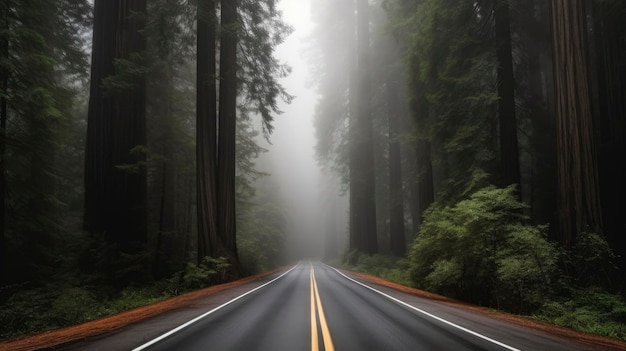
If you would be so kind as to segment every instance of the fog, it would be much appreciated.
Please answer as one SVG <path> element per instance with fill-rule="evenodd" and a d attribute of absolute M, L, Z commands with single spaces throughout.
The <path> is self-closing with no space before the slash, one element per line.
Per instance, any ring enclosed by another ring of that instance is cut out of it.
<path fill-rule="evenodd" d="M 295 30 L 276 50 L 276 56 L 283 63 L 287 63 L 292 69 L 291 75 L 281 81 L 287 92 L 295 97 L 291 104 L 283 104 L 279 107 L 283 113 L 274 120 L 275 129 L 270 139 L 271 145 L 262 145 L 269 150 L 259 161 L 260 170 L 270 173 L 272 183 L 277 184 L 279 200 L 286 212 L 287 254 L 289 260 L 310 257 L 327 257 L 341 251 L 347 240 L 346 198 L 338 196 L 339 186 L 335 178 L 321 169 L 316 160 L 314 147 L 316 142 L 313 124 L 313 117 L 318 95 L 311 83 L 311 71 L 304 53 L 313 25 L 310 18 L 310 2 L 302 0 L 280 0 L 280 6 L 285 21 Z"/>

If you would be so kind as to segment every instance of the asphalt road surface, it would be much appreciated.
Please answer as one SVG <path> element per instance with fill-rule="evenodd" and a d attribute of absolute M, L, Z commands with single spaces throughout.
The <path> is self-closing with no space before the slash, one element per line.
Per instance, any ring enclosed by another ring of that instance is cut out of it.
<path fill-rule="evenodd" d="M 543 350 L 557 351 L 594 350 L 594 348 L 536 330 L 505 322 L 461 308 L 407 294 L 388 288 L 365 283 L 319 262 L 302 262 L 286 272 L 272 277 L 254 286 L 247 286 L 222 296 L 212 297 L 220 301 L 202 304 L 191 310 L 181 311 L 153 318 L 111 335 L 73 345 L 68 349 L 77 350 L 269 350 L 285 351 L 310 350 L 342 351 L 359 350 Z"/>

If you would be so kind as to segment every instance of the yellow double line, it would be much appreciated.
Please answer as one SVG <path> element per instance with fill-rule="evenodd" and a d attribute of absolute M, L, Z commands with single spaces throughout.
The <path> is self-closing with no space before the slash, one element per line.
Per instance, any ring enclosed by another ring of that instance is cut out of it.
<path fill-rule="evenodd" d="M 310 286 L 311 296 L 310 300 L 311 310 L 311 351 L 319 351 L 319 341 L 318 332 L 317 317 L 319 314 L 319 320 L 321 327 L 325 351 L 334 351 L 334 347 L 322 306 L 320 297 L 315 278 L 313 266 L 311 264 L 310 275 Z"/>

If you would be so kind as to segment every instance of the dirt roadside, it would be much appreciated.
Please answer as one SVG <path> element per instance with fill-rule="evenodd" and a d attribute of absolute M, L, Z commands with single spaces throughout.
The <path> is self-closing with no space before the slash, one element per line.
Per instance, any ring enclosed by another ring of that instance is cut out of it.
<path fill-rule="evenodd" d="M 282 268 L 276 270 L 238 280 L 233 282 L 219 285 L 193 292 L 96 320 L 77 325 L 33 335 L 14 340 L 0 342 L 0 350 L 23 351 L 29 350 L 50 349 L 73 342 L 105 334 L 122 328 L 136 322 L 168 311 L 193 305 L 195 300 L 212 295 L 221 291 L 249 283 L 286 269 Z M 577 332 L 573 330 L 549 324 L 530 320 L 514 315 L 498 312 L 485 308 L 472 305 L 420 290 L 400 285 L 368 274 L 352 272 L 346 272 L 370 283 L 383 286 L 425 298 L 435 300 L 486 315 L 494 318 L 576 340 L 582 343 L 607 350 L 626 350 L 626 343 L 604 337 Z"/>

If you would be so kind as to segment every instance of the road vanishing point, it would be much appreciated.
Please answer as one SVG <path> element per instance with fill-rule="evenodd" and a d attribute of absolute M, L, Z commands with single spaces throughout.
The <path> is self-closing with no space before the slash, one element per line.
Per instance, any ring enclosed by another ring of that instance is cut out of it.
<path fill-rule="evenodd" d="M 211 295 L 190 306 L 147 319 L 105 335 L 66 346 L 63 350 L 131 350 L 135 351 L 190 350 L 244 350 L 301 351 L 404 350 L 528 350 L 573 351 L 598 349 L 566 338 L 498 319 L 488 315 L 443 302 L 420 297 L 364 281 L 351 273 L 339 270 L 319 262 L 301 262 L 294 266 L 257 281 Z"/>

